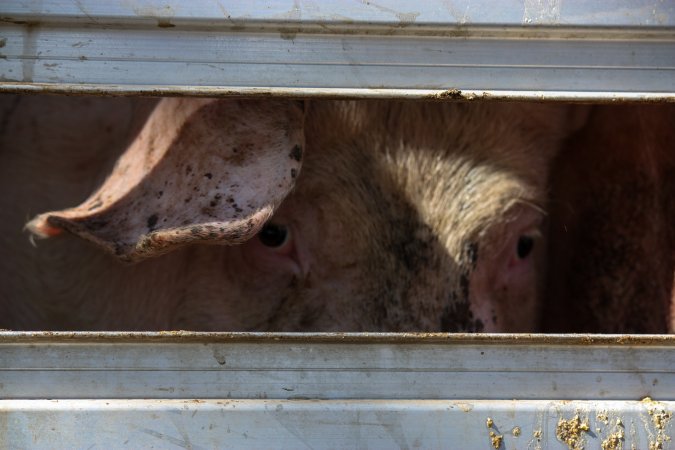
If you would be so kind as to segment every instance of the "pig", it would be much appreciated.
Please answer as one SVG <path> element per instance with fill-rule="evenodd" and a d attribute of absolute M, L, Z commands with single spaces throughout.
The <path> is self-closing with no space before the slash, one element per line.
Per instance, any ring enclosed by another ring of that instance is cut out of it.
<path fill-rule="evenodd" d="M 636 105 L 606 105 L 594 107 L 584 128 L 568 142 L 564 151 L 553 161 L 549 204 L 550 244 L 547 284 L 542 326 L 544 330 L 555 332 L 634 333 L 663 333 L 675 331 L 675 182 L 675 106 L 667 104 L 640 104 Z"/>
<path fill-rule="evenodd" d="M 527 332 L 540 330 L 547 246 L 546 241 L 549 177 L 552 162 L 569 137 L 587 121 L 587 107 L 555 104 L 492 102 L 436 102 L 170 98 L 158 100 L 3 96 L 0 111 L 0 187 L 2 202 L 0 277 L 0 327 L 20 330 L 359 331 Z M 34 245 L 23 235 L 24 223 Z"/>

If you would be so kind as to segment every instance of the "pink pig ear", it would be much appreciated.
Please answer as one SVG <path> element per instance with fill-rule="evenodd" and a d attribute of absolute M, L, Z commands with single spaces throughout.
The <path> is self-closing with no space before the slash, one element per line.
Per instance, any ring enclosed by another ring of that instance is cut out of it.
<path fill-rule="evenodd" d="M 79 207 L 37 215 L 26 227 L 39 237 L 53 236 L 65 230 L 96 243 L 111 253 L 126 261 L 136 261 L 161 254 L 188 243 L 234 244 L 244 242 L 255 235 L 293 187 L 300 170 L 304 143 L 303 130 L 303 111 L 299 102 L 283 101 L 248 101 L 197 99 L 166 99 L 159 103 L 137 138 L 121 157 L 102 187 Z"/>

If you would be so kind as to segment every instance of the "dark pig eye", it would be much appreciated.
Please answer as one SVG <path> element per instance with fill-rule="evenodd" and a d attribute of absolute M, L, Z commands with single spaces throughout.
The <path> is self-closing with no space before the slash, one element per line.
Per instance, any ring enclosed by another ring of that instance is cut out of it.
<path fill-rule="evenodd" d="M 271 223 L 267 223 L 259 233 L 258 236 L 262 244 L 268 247 L 275 248 L 282 247 L 289 240 L 290 232 L 287 227 Z"/>
<path fill-rule="evenodd" d="M 531 253 L 534 247 L 535 242 L 533 237 L 523 235 L 525 236 L 520 236 L 517 245 L 517 255 L 519 259 L 524 259 L 528 257 Z"/>

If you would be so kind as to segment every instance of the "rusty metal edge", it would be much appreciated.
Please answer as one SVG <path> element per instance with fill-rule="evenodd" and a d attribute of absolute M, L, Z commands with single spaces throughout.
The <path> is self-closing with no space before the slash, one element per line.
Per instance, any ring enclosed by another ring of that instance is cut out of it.
<path fill-rule="evenodd" d="M 513 101 L 560 101 L 578 103 L 675 103 L 675 92 L 639 92 L 533 91 L 484 90 L 434 89 L 359 88 L 290 88 L 222 86 L 175 86 L 80 84 L 0 82 L 0 94 L 52 94 L 56 95 L 141 96 L 155 97 L 164 96 L 223 97 L 275 97 L 298 98 L 343 99 L 366 99 L 370 98 L 448 101 L 483 101 L 490 100 Z"/>
<path fill-rule="evenodd" d="M 363 344 L 440 344 L 463 345 L 527 345 L 550 346 L 642 346 L 675 347 L 675 335 L 658 334 L 646 335 L 624 334 L 605 335 L 595 334 L 574 334 L 468 333 L 376 333 L 368 332 L 346 333 L 337 332 L 323 333 L 279 333 L 257 332 L 202 332 L 180 331 L 140 332 L 100 332 L 78 331 L 71 332 L 55 331 L 6 331 L 0 331 L 0 344 L 53 343 L 104 343 L 109 344 L 132 343 L 225 343 L 235 343 L 248 342 L 265 343 L 342 344 L 346 343 Z"/>

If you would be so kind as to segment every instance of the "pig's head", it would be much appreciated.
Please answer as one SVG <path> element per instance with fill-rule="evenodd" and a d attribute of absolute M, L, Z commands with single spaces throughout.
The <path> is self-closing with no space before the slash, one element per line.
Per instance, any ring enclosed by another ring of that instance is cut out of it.
<path fill-rule="evenodd" d="M 544 105 L 317 101 L 308 104 L 304 114 L 301 102 L 168 99 L 160 102 L 140 134 L 121 158 L 102 187 L 79 207 L 40 215 L 27 225 L 36 236 L 47 237 L 66 231 L 85 238 L 120 259 L 133 262 L 172 253 L 139 265 L 144 271 L 168 270 L 156 261 L 172 257 L 176 299 L 156 299 L 167 314 L 166 327 L 211 330 L 532 331 L 537 329 L 539 287 L 542 281 L 548 165 L 563 138 L 580 123 L 580 115 L 565 107 Z"/>

